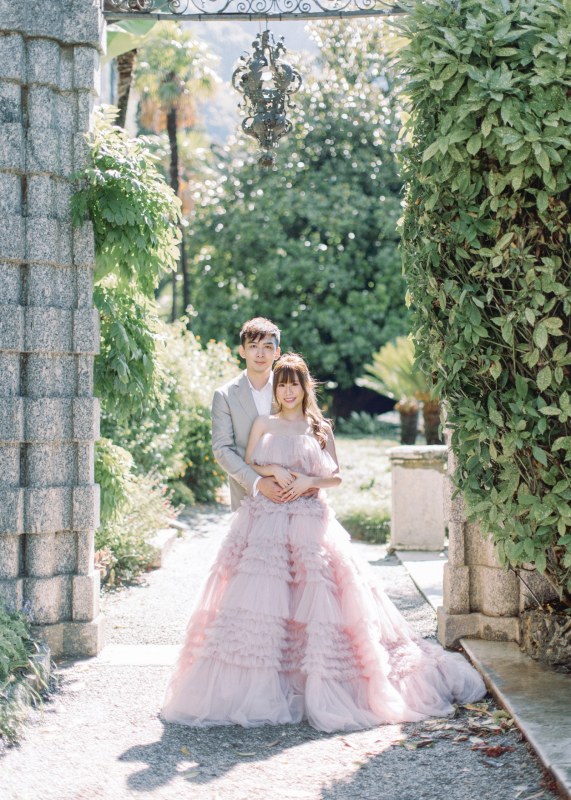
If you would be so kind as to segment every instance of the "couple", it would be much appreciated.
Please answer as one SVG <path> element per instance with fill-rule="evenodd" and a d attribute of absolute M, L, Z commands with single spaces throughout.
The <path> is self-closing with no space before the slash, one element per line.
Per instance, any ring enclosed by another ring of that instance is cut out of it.
<path fill-rule="evenodd" d="M 279 329 L 268 320 L 259 317 L 244 324 L 239 351 L 247 366 L 241 376 L 215 392 L 212 411 L 213 445 L 216 458 L 230 476 L 233 516 L 227 533 L 188 624 L 185 640 L 167 688 L 162 714 L 163 720 L 195 726 L 231 724 L 250 726 L 308 721 L 316 729 L 329 732 L 356 730 L 388 722 L 416 721 L 429 716 L 444 716 L 453 712 L 452 702 L 472 702 L 486 694 L 482 679 L 461 655 L 446 652 L 438 645 L 419 639 L 378 585 L 368 567 L 353 558 L 348 534 L 336 520 L 323 490 L 341 483 L 332 430 L 316 403 L 314 383 L 302 358 L 292 353 L 279 357 Z"/>

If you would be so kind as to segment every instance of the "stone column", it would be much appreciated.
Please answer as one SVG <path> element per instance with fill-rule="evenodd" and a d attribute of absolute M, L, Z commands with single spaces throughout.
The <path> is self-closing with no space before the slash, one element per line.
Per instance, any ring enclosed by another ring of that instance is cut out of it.
<path fill-rule="evenodd" d="M 53 656 L 97 654 L 102 645 L 102 619 L 98 610 L 99 576 L 93 565 L 94 531 L 98 524 L 99 496 L 93 473 L 94 441 L 98 436 L 99 407 L 93 396 L 93 358 L 98 349 L 98 319 L 92 303 L 94 256 L 93 233 L 89 223 L 73 231 L 70 217 L 71 175 L 86 163 L 87 151 L 83 135 L 88 130 L 96 86 L 104 23 L 97 3 L 90 0 L 25 0 L 0 0 L 0 597 L 11 608 L 28 610 L 36 634 L 47 642 Z"/>
<path fill-rule="evenodd" d="M 449 552 L 448 562 L 444 568 L 444 605 L 438 609 L 438 638 L 443 645 L 454 648 L 462 637 L 507 641 L 519 639 L 520 584 L 516 575 L 501 568 L 495 557 L 491 541 L 483 537 L 477 524 L 467 522 L 461 494 L 454 497 L 454 488 L 451 478 L 456 468 L 454 454 L 448 449 L 448 475 L 445 480 L 445 514 L 448 520 Z"/>

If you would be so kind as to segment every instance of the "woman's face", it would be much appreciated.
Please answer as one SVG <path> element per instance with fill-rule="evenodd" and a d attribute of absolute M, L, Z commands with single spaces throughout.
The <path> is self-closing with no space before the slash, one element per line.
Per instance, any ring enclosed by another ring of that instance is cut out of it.
<path fill-rule="evenodd" d="M 291 380 L 286 382 L 278 381 L 276 388 L 276 398 L 278 403 L 283 409 L 294 410 L 302 407 L 304 396 L 304 392 L 298 377 L 294 376 Z"/>

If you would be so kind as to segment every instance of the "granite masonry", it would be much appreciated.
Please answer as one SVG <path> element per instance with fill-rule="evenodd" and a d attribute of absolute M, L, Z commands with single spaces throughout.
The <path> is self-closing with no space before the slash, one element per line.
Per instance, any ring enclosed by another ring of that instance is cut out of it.
<path fill-rule="evenodd" d="M 98 318 L 92 303 L 94 244 L 90 222 L 73 230 L 70 217 L 71 175 L 85 164 L 88 153 L 83 133 L 89 130 L 92 105 L 97 94 L 98 68 L 104 25 L 99 6 L 91 0 L 25 0 L 0 0 L 0 598 L 12 609 L 27 609 L 37 634 L 48 643 L 53 655 L 95 655 L 103 645 L 103 625 L 98 606 L 99 576 L 93 565 L 94 531 L 98 524 L 99 496 L 93 473 L 93 446 L 98 435 L 99 409 L 93 394 L 93 359 L 99 343 Z"/>

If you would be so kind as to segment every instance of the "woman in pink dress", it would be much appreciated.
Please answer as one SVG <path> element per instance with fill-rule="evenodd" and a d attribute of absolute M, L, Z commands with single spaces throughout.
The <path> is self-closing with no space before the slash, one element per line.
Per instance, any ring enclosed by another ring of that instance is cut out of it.
<path fill-rule="evenodd" d="M 446 652 L 439 645 L 422 640 L 413 631 L 376 582 L 367 565 L 358 562 L 352 554 L 349 535 L 336 520 L 323 491 L 341 482 L 332 429 L 317 406 L 314 384 L 304 360 L 296 354 L 282 355 L 274 370 L 274 392 L 279 413 L 257 418 L 252 429 L 245 458 L 261 476 L 273 475 L 286 492 L 283 503 L 275 503 L 260 494 L 245 499 L 234 517 L 187 627 L 186 638 L 168 685 L 161 715 L 164 720 L 195 726 L 238 724 L 248 727 L 269 724 L 297 723 L 305 719 L 315 728 L 326 732 L 356 730 L 380 724 L 419 720 L 429 716 L 445 716 L 454 712 L 453 702 L 472 702 L 484 696 L 486 689 L 480 676 L 461 654 Z"/>

